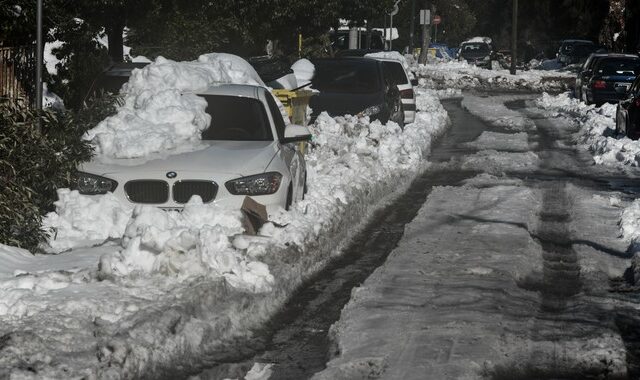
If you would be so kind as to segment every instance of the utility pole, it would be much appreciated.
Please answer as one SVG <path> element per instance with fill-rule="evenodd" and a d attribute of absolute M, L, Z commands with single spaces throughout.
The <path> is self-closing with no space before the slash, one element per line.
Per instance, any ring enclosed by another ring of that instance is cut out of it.
<path fill-rule="evenodd" d="M 394 7 L 390 13 L 390 33 L 389 50 L 392 50 L 393 32 L 393 18 L 398 12 L 399 11 L 398 4 L 401 0 L 396 0 L 395 4 L 394 2 Z"/>
<path fill-rule="evenodd" d="M 513 0 L 512 20 L 511 53 L 511 64 L 510 72 L 513 76 L 516 74 L 517 50 L 517 38 L 518 16 L 518 0 Z"/>
<path fill-rule="evenodd" d="M 37 8 L 36 21 L 37 25 L 36 60 L 36 109 L 38 113 L 38 129 L 40 129 L 40 114 L 43 108 L 42 101 L 43 90 L 42 81 L 42 74 L 43 52 L 42 29 L 42 4 L 43 0 L 37 0 Z"/>
<path fill-rule="evenodd" d="M 414 41 L 415 21 L 415 0 L 411 0 L 411 16 L 410 29 L 409 54 L 413 54 L 414 48 Z"/>
<path fill-rule="evenodd" d="M 430 44 L 430 39 L 431 17 L 430 12 L 426 12 L 429 13 L 426 18 L 428 18 L 422 26 L 422 39 L 421 50 L 420 55 L 418 61 L 421 64 L 426 64 L 427 60 L 428 53 L 428 49 Z M 424 9 L 428 10 L 428 1 L 426 0 L 424 2 Z"/>

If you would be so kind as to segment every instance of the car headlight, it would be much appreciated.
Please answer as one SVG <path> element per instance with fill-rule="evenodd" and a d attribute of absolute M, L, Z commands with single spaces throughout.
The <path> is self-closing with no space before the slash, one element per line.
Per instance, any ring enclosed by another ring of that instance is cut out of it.
<path fill-rule="evenodd" d="M 382 107 L 378 105 L 374 105 L 376 106 L 372 106 L 368 107 L 364 110 L 359 113 L 358 116 L 364 117 L 367 116 L 371 116 L 379 114 L 382 110 Z"/>
<path fill-rule="evenodd" d="M 100 176 L 82 172 L 78 172 L 75 184 L 75 188 L 82 194 L 89 195 L 105 194 L 108 192 L 113 192 L 117 188 L 118 184 L 116 181 Z"/>
<path fill-rule="evenodd" d="M 273 194 L 278 191 L 282 180 L 282 175 L 277 172 L 270 172 L 261 174 L 244 177 L 226 182 L 225 186 L 230 193 L 234 195 L 266 195 Z"/>

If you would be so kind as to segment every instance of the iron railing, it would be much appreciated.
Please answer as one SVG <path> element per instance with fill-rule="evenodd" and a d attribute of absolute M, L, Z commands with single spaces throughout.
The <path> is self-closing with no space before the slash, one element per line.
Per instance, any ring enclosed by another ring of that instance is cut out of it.
<path fill-rule="evenodd" d="M 18 102 L 22 102 L 30 106 L 35 106 L 35 75 L 36 65 L 35 46 L 23 46 L 21 47 L 0 47 L 0 100 L 10 100 Z"/>

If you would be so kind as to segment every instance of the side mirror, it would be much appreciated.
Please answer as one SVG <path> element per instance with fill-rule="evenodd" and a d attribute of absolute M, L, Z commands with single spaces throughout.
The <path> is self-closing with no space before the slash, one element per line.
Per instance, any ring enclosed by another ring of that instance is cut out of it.
<path fill-rule="evenodd" d="M 298 142 L 302 142 L 311 140 L 312 135 L 308 128 L 302 125 L 290 124 L 285 128 L 285 132 L 284 137 L 279 141 L 283 144 Z"/>
<path fill-rule="evenodd" d="M 411 79 L 410 82 L 412 86 L 418 86 L 419 84 L 419 80 L 414 78 L 415 79 Z"/>

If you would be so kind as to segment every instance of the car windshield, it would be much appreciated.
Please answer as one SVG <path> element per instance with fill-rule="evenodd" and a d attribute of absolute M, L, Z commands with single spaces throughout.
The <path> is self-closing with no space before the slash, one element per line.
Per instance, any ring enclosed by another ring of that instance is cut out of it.
<path fill-rule="evenodd" d="M 490 52 L 488 45 L 484 43 L 467 43 L 462 45 L 462 54 L 471 53 L 481 53 L 486 54 Z"/>
<path fill-rule="evenodd" d="M 636 75 L 639 71 L 640 67 L 640 60 L 636 59 L 617 59 L 613 60 L 603 60 L 600 64 L 597 70 L 599 74 L 606 76 L 610 76 L 623 75 L 632 76 Z"/>
<path fill-rule="evenodd" d="M 272 141 L 273 137 L 265 109 L 262 103 L 257 99 L 235 96 L 211 95 L 199 95 L 207 101 L 208 105 L 205 112 L 211 116 L 211 122 L 209 127 L 202 132 L 202 140 L 258 141 Z"/>
<path fill-rule="evenodd" d="M 562 45 L 560 49 L 560 53 L 566 54 L 570 53 L 575 50 L 587 50 L 591 51 L 595 50 L 595 45 L 591 43 L 583 42 L 567 42 Z"/>
<path fill-rule="evenodd" d="M 349 93 L 372 93 L 381 90 L 381 86 L 380 75 L 375 62 L 366 62 L 346 59 L 337 61 L 315 61 L 315 74 L 312 80 L 312 84 L 314 88 L 322 92 Z"/>

